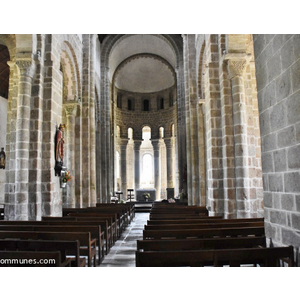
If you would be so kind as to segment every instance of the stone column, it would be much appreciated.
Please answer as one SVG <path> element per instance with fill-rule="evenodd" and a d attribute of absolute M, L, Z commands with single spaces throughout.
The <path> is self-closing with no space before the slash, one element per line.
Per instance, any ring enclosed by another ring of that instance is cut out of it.
<path fill-rule="evenodd" d="M 154 186 L 156 190 L 156 199 L 160 199 L 161 189 L 161 184 L 160 165 L 160 142 L 157 138 L 157 140 L 151 140 L 152 146 L 153 146 L 154 156 Z"/>
<path fill-rule="evenodd" d="M 124 138 L 119 140 L 120 150 L 120 158 L 121 184 L 121 192 L 123 192 L 123 196 L 121 196 L 121 198 L 126 199 L 127 191 L 127 169 L 126 167 L 127 161 L 126 157 L 127 151 L 128 138 Z"/>
<path fill-rule="evenodd" d="M 164 138 L 164 141 L 166 146 L 166 150 L 167 170 L 167 188 L 174 188 L 173 168 L 173 148 L 174 142 L 172 137 L 168 138 Z"/>
<path fill-rule="evenodd" d="M 140 140 L 134 140 L 134 156 L 135 180 L 135 191 L 140 188 L 140 148 L 142 141 Z"/>
<path fill-rule="evenodd" d="M 248 163 L 248 153 L 247 130 L 247 115 L 245 99 L 244 73 L 249 60 L 247 55 L 242 53 L 230 54 L 232 53 L 225 55 L 225 60 L 228 60 L 228 70 L 231 83 L 233 103 L 233 116 L 234 132 L 235 154 L 236 191 L 237 209 L 237 217 L 250 217 L 250 209 L 249 205 L 250 193 L 250 187 Z"/>
<path fill-rule="evenodd" d="M 90 74 L 90 90 L 89 109 L 90 125 L 89 129 L 90 139 L 90 179 L 89 177 L 90 183 L 90 199 L 89 206 L 96 206 L 97 197 L 96 196 L 96 139 L 95 132 L 96 128 L 95 117 L 95 61 L 96 35 L 92 34 L 90 37 L 90 66 L 89 70 Z"/>
<path fill-rule="evenodd" d="M 30 121 L 31 95 L 32 81 L 35 68 L 35 62 L 31 59 L 16 60 L 19 71 L 19 94 L 17 111 L 16 134 L 16 146 L 15 185 L 15 220 L 22 220 L 35 219 L 35 205 L 31 205 L 28 193 L 28 186 L 29 182 L 28 171 L 29 167 L 30 135 Z"/>
<path fill-rule="evenodd" d="M 66 145 L 66 166 L 74 178 L 67 184 L 65 193 L 63 195 L 63 207 L 67 208 L 76 207 L 75 192 L 75 154 L 76 150 L 75 143 L 75 121 L 77 110 L 77 103 L 69 103 L 64 105 L 66 117 L 67 122 L 65 131 Z M 70 102 L 72 101 L 67 101 Z"/>

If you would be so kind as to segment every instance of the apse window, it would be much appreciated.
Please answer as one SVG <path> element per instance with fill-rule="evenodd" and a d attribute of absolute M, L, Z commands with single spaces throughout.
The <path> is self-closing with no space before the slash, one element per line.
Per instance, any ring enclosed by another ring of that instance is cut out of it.
<path fill-rule="evenodd" d="M 149 99 L 148 101 L 147 99 L 143 101 L 143 111 L 149 111 Z"/>
<path fill-rule="evenodd" d="M 132 100 L 130 99 L 128 99 L 128 110 L 132 111 L 133 109 Z"/>
<path fill-rule="evenodd" d="M 159 107 L 160 109 L 164 109 L 164 98 L 160 98 L 159 103 Z"/>

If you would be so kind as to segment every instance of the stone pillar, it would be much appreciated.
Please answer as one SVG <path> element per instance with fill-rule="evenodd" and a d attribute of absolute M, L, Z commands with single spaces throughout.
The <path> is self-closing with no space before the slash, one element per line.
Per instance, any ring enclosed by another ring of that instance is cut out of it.
<path fill-rule="evenodd" d="M 172 137 L 168 138 L 164 138 L 164 141 L 166 146 L 166 150 L 167 170 L 167 188 L 174 188 L 173 168 L 173 148 L 174 142 Z"/>
<path fill-rule="evenodd" d="M 19 94 L 17 111 L 16 134 L 16 145 L 15 186 L 15 220 L 22 220 L 35 219 L 35 205 L 31 205 L 28 193 L 28 186 L 29 180 L 28 176 L 30 143 L 30 109 L 31 95 L 32 81 L 35 68 L 35 62 L 31 59 L 16 60 L 19 71 Z"/>
<path fill-rule="evenodd" d="M 121 196 L 121 198 L 126 199 L 127 191 L 127 167 L 126 169 L 127 159 L 126 160 L 127 149 L 128 139 L 124 138 L 119 140 L 120 150 L 120 158 L 121 184 L 121 192 L 123 192 L 123 196 Z"/>
<path fill-rule="evenodd" d="M 89 105 L 90 125 L 89 129 L 90 133 L 90 187 L 90 206 L 96 206 L 97 197 L 96 196 L 96 140 L 95 129 L 96 131 L 95 114 L 95 65 L 96 41 L 97 35 L 93 34 L 90 37 L 90 66 L 89 70 L 90 74 L 90 98 Z"/>
<path fill-rule="evenodd" d="M 66 163 L 65 165 L 72 175 L 73 179 L 67 184 L 65 193 L 63 195 L 63 207 L 67 208 L 76 207 L 75 192 L 75 154 L 76 150 L 75 143 L 75 120 L 77 109 L 77 103 L 69 103 L 64 105 L 66 117 L 67 122 L 65 131 L 66 147 Z M 72 101 L 67 101 L 70 102 Z"/>
<path fill-rule="evenodd" d="M 250 205 L 249 201 L 250 197 L 250 185 L 248 163 L 248 154 L 247 131 L 247 115 L 245 99 L 245 92 L 244 79 L 243 75 L 246 69 L 248 62 L 248 56 L 245 54 L 230 54 L 225 55 L 225 60 L 228 60 L 228 70 L 231 83 L 233 103 L 233 116 L 234 132 L 235 154 L 236 191 L 237 209 L 237 217 L 250 217 Z"/>
<path fill-rule="evenodd" d="M 161 184 L 160 165 L 160 142 L 157 138 L 157 140 L 151 140 L 152 146 L 153 146 L 154 156 L 154 186 L 156 190 L 156 199 L 154 200 L 160 199 L 161 191 Z"/>
<path fill-rule="evenodd" d="M 140 188 L 140 148 L 142 141 L 140 140 L 134 140 L 134 159 L 135 177 L 135 191 Z"/>

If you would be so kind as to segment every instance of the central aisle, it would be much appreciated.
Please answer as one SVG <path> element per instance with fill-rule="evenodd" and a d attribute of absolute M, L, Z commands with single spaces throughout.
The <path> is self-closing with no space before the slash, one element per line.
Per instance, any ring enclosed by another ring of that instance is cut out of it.
<path fill-rule="evenodd" d="M 139 212 L 135 214 L 135 218 L 122 234 L 120 238 L 116 242 L 104 259 L 100 265 L 100 267 L 135 267 L 135 261 L 136 241 L 143 239 L 143 232 L 144 226 L 149 218 L 149 213 Z"/>

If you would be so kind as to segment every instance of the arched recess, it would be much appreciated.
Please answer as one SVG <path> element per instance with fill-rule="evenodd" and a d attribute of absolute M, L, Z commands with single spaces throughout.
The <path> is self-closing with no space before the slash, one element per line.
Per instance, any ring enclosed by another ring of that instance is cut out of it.
<path fill-rule="evenodd" d="M 80 188 L 81 184 L 81 150 L 81 106 L 80 95 L 81 95 L 79 78 L 78 65 L 77 61 L 71 46 L 68 42 L 63 42 L 60 59 L 60 69 L 62 76 L 62 96 L 63 102 L 62 123 L 66 125 L 65 132 L 65 153 L 64 164 L 73 176 L 73 178 L 67 185 L 62 194 L 63 203 L 63 207 L 81 207 L 82 197 Z"/>
<path fill-rule="evenodd" d="M 116 59 L 110 57 L 114 51 L 123 40 L 132 35 L 119 35 L 108 35 L 101 44 L 101 95 L 101 101 L 102 121 L 100 127 L 104 137 L 101 141 L 106 144 L 106 148 L 101 150 L 101 156 L 104 163 L 102 166 L 104 171 L 103 174 L 103 178 L 111 178 L 111 173 L 112 169 L 108 167 L 111 157 L 114 157 L 113 144 L 112 146 L 109 139 L 110 127 L 114 128 L 115 124 L 110 124 L 111 120 L 115 120 L 113 114 L 111 101 L 116 101 L 115 96 L 115 92 L 112 84 L 113 80 L 112 80 L 115 70 L 119 63 L 129 57 L 138 53 L 145 53 L 148 51 L 152 53 L 150 48 L 146 46 L 144 50 L 139 52 L 134 45 L 133 51 L 127 55 L 122 52 L 120 56 L 116 55 Z M 181 35 L 151 35 L 151 38 L 156 38 L 161 39 L 164 43 L 168 45 L 170 52 L 173 56 L 172 66 L 176 73 L 176 86 L 177 95 L 172 97 L 171 106 L 175 105 L 175 101 L 179 100 L 182 104 L 184 101 L 184 88 L 181 78 L 183 75 L 183 61 L 182 57 L 183 51 L 183 43 Z M 101 180 L 101 186 L 102 196 L 103 198 L 112 190 L 105 180 Z M 181 162 L 185 160 L 183 147 L 181 147 L 180 154 Z M 136 131 L 135 134 L 134 139 L 139 138 L 140 132 Z M 180 122 L 184 122 L 184 118 L 180 117 Z M 185 141 L 180 141 L 178 144 L 182 145 Z M 144 37 L 148 39 L 148 35 Z M 110 65 L 112 61 L 114 65 Z M 181 103 L 180 107 L 183 111 Z M 180 135 L 180 140 L 183 135 Z"/>

